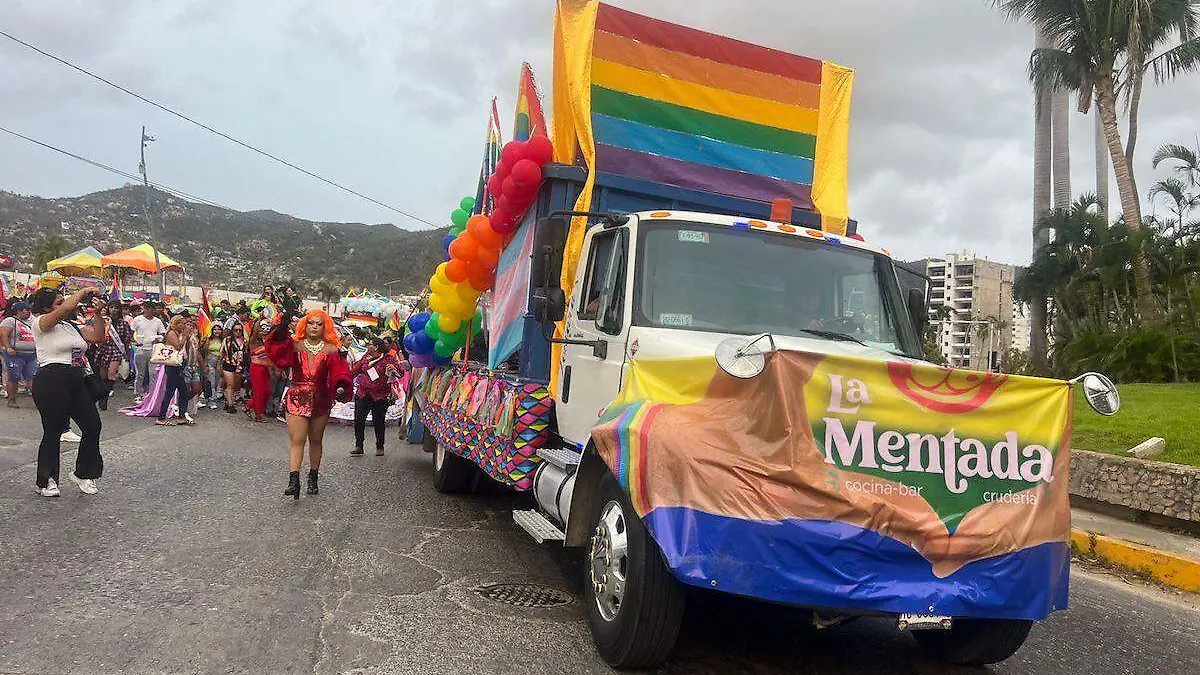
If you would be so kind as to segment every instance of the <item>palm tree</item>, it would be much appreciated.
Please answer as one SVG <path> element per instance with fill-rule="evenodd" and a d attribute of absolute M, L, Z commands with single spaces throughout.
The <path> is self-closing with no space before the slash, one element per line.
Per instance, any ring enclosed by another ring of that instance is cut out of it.
<path fill-rule="evenodd" d="M 1035 95 L 1033 221 L 1033 260 L 1037 259 L 1041 252 L 1049 243 L 1049 231 L 1041 227 L 1040 223 L 1052 207 L 1051 200 L 1052 167 L 1051 160 L 1053 127 L 1051 113 L 1051 94 L 1047 88 L 1034 84 Z M 1048 354 L 1047 337 L 1048 333 L 1047 296 L 1035 289 L 1029 298 L 1031 326 L 1031 358 L 1037 368 L 1044 370 L 1047 365 Z M 1038 30 L 1035 45 L 1036 50 L 1050 47 L 1044 31 Z"/>
<path fill-rule="evenodd" d="M 34 250 L 34 266 L 37 273 L 46 271 L 48 262 L 61 257 L 70 251 L 70 243 L 64 237 L 56 235 L 47 235 L 40 240 Z"/>
<path fill-rule="evenodd" d="M 1190 188 L 1200 187 L 1200 153 L 1178 144 L 1167 144 L 1160 147 L 1154 155 L 1153 166 L 1156 170 L 1163 161 L 1173 160 L 1179 163 L 1173 169 Z"/>
<path fill-rule="evenodd" d="M 1166 197 L 1169 201 L 1168 205 L 1174 220 L 1167 223 L 1161 228 L 1161 233 L 1173 242 L 1178 241 L 1192 233 L 1187 223 L 1187 219 L 1192 209 L 1200 205 L 1200 195 L 1188 193 L 1188 186 L 1181 180 L 1173 177 L 1160 180 L 1151 186 L 1148 195 L 1152 201 L 1161 196 Z"/>
<path fill-rule="evenodd" d="M 325 304 L 327 313 L 331 305 L 339 301 L 341 297 L 341 293 L 335 284 L 327 279 L 321 279 L 316 282 L 315 289 L 317 295 L 317 299 Z"/>
<path fill-rule="evenodd" d="M 1160 82 L 1200 67 L 1200 11 L 1187 0 L 992 0 L 1010 18 L 1028 20 L 1048 38 L 1051 46 L 1034 50 L 1030 63 L 1030 77 L 1040 89 L 1062 87 L 1078 94 L 1080 111 L 1087 112 L 1096 101 L 1117 183 L 1125 221 L 1133 231 L 1142 227 L 1141 205 L 1130 156 L 1136 144 L 1138 115 L 1143 79 L 1148 71 Z M 1150 265 L 1146 250 L 1139 249 L 1134 258 L 1133 275 L 1138 294 L 1138 310 L 1144 320 L 1157 323 L 1162 317 L 1152 294 Z M 1129 146 L 1122 145 L 1116 104 L 1123 95 L 1129 102 Z M 1151 57 L 1157 48 L 1177 38 L 1181 44 Z"/>

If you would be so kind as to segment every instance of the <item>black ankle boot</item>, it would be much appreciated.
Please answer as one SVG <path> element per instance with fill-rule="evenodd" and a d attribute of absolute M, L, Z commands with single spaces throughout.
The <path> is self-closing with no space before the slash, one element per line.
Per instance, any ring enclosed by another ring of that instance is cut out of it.
<path fill-rule="evenodd" d="M 307 482 L 307 493 L 314 495 L 318 494 L 318 470 L 310 469 L 308 473 Z"/>
<path fill-rule="evenodd" d="M 286 495 L 290 495 L 294 497 L 294 499 L 299 499 L 300 491 L 300 486 L 299 471 L 293 471 L 289 473 L 289 483 L 287 488 L 283 494 Z"/>

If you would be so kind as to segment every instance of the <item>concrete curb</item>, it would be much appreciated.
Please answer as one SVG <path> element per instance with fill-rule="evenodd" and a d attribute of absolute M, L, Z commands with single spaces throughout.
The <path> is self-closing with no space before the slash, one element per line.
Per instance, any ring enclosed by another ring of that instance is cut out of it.
<path fill-rule="evenodd" d="M 1071 535 L 1071 544 L 1074 552 L 1135 572 L 1148 575 L 1159 582 L 1184 591 L 1200 593 L 1200 561 L 1096 533 L 1073 528 Z"/>

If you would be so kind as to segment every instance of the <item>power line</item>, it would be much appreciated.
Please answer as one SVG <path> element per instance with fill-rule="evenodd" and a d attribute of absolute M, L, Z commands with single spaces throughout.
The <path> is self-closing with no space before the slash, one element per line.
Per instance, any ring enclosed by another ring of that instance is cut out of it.
<path fill-rule="evenodd" d="M 240 140 L 144 96 L 75 64 L 16 37 L 0 29 L 0 35 L 44 56 L 108 85 L 158 109 L 210 132 L 238 145 L 353 195 L 432 227 L 438 227 L 434 223 L 394 206 L 382 202 L 335 181 L 324 177 L 282 158 Z"/>
<path fill-rule="evenodd" d="M 0 125 L 0 131 L 52 151 L 69 157 L 134 181 L 140 181 L 142 177 L 106 164 L 38 140 L 4 127 Z M 278 226 L 278 222 L 269 220 L 255 215 L 226 206 L 217 202 L 182 191 L 150 180 L 149 185 L 161 191 L 196 203 L 237 213 L 248 219 L 257 221 L 270 226 Z"/>

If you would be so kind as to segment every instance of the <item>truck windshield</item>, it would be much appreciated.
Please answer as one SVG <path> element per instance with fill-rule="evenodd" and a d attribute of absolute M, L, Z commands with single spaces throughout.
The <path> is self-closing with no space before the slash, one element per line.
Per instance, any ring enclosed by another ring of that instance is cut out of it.
<path fill-rule="evenodd" d="M 765 333 L 857 342 L 890 352 L 920 357 L 919 342 L 905 311 L 892 262 L 884 256 L 846 246 L 775 233 L 717 225 L 676 221 L 641 222 L 638 246 L 633 317 L 635 325 L 737 334 Z"/>

